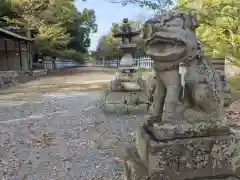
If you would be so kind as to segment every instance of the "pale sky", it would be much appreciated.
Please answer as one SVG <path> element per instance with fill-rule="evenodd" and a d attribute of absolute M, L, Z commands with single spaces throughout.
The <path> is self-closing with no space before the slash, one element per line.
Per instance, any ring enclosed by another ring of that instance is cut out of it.
<path fill-rule="evenodd" d="M 119 22 L 124 18 L 134 19 L 138 17 L 139 15 L 144 14 L 148 15 L 152 13 L 153 12 L 149 9 L 144 8 L 146 9 L 141 8 L 131 5 L 123 7 L 121 4 L 116 4 L 107 2 L 107 0 L 87 0 L 87 2 L 84 2 L 80 0 L 76 1 L 76 7 L 80 10 L 80 11 L 85 8 L 96 10 L 95 11 L 97 20 L 98 28 L 98 32 L 92 35 L 91 36 L 91 46 L 88 50 L 95 50 L 98 43 L 99 38 L 103 35 L 107 34 L 108 30 L 109 31 L 112 24 L 113 23 Z"/>

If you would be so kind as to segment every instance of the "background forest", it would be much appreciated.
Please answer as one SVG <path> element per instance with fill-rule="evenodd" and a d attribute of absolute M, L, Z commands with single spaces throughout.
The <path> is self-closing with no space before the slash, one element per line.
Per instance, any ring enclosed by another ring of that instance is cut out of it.
<path fill-rule="evenodd" d="M 85 9 L 81 12 L 78 11 L 74 3 L 74 0 L 1 0 L 0 7 L 0 27 L 7 27 L 12 31 L 16 31 L 28 36 L 30 38 L 34 38 L 35 51 L 39 54 L 44 54 L 57 57 L 61 57 L 78 61 L 84 61 L 84 55 L 87 54 L 87 49 L 90 45 L 91 42 L 90 37 L 90 33 L 93 33 L 97 31 L 96 17 L 93 9 Z"/>
<path fill-rule="evenodd" d="M 88 48 L 91 42 L 90 34 L 97 32 L 96 15 L 94 9 L 84 9 L 81 13 L 77 10 L 74 0 L 1 0 L 0 7 L 0 27 L 10 27 L 14 30 L 15 25 L 19 26 L 21 31 L 35 40 L 35 51 L 40 53 L 49 54 L 53 56 L 66 58 L 79 61 L 83 61 L 84 57 L 88 56 Z M 234 63 L 239 65 L 240 55 L 240 0 L 150 0 L 109 0 L 109 3 L 120 3 L 124 6 L 131 4 L 142 7 L 153 9 L 157 14 L 172 8 L 194 11 L 198 14 L 200 24 L 197 33 L 200 39 L 205 45 L 205 51 L 206 55 L 215 56 L 224 56 L 228 58 Z M 119 45 L 119 41 L 112 36 L 122 24 L 118 22 L 112 24 L 111 29 L 106 29 L 106 34 L 101 37 L 96 50 L 90 54 L 96 59 L 103 57 L 110 59 L 120 56 Z M 140 18 L 131 20 L 130 23 L 135 29 L 140 29 L 147 18 L 143 14 Z M 136 41 L 138 48 L 136 56 L 145 56 L 142 39 L 139 38 L 134 40 Z"/>
<path fill-rule="evenodd" d="M 197 30 L 197 33 L 200 39 L 205 45 L 205 54 L 209 56 L 225 56 L 235 64 L 239 66 L 240 54 L 240 1 L 238 0 L 171 0 L 162 1 L 158 0 L 113 0 L 109 2 L 116 3 L 120 3 L 124 6 L 129 4 L 133 4 L 137 6 L 150 8 L 156 11 L 156 14 L 164 11 L 171 8 L 176 9 L 183 9 L 187 11 L 193 11 L 198 14 L 199 22 L 199 26 Z M 122 24 L 112 24 L 112 27 L 109 31 L 109 33 L 101 37 L 99 41 L 97 49 L 95 53 L 96 57 L 104 56 L 107 59 L 118 57 L 120 52 L 117 48 L 119 42 L 112 36 L 117 27 Z M 147 17 L 141 19 L 135 20 L 134 19 L 130 22 L 134 28 L 140 28 L 144 22 Z M 138 47 L 137 57 L 144 55 L 143 43 L 141 39 L 136 40 Z"/>

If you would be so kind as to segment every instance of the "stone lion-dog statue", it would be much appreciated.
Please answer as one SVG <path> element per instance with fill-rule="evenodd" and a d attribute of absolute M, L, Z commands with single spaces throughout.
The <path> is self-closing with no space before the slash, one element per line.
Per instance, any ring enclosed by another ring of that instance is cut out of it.
<path fill-rule="evenodd" d="M 158 17 L 146 21 L 145 25 L 143 29 L 145 41 L 145 50 L 154 62 L 153 67 L 155 74 L 156 87 L 154 92 L 153 103 L 154 108 L 153 109 L 152 116 L 155 121 L 164 122 L 172 121 L 180 118 L 179 113 L 182 115 L 182 119 L 190 122 L 203 121 L 220 120 L 223 106 L 222 88 L 222 84 L 220 80 L 219 74 L 212 66 L 211 62 L 203 57 L 203 47 L 196 35 L 195 30 L 198 26 L 195 14 L 177 11 L 170 11 Z M 179 102 L 181 103 L 179 107 Z"/>

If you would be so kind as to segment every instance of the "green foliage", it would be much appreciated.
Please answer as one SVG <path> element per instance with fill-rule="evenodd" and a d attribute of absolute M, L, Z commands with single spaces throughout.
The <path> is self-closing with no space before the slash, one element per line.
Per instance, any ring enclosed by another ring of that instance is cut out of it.
<path fill-rule="evenodd" d="M 2 17 L 8 15 L 8 14 L 11 10 L 11 2 L 8 0 L 1 0 L 0 7 L 0 17 Z"/>
<path fill-rule="evenodd" d="M 120 44 L 113 38 L 112 33 L 108 33 L 110 34 L 101 37 L 99 41 L 96 53 L 96 59 L 101 59 L 101 57 L 104 57 L 106 59 L 111 59 L 122 56 L 121 55 L 121 51 L 120 53 L 118 46 Z"/>
<path fill-rule="evenodd" d="M 8 17 L 15 18 L 16 16 L 16 15 L 11 9 L 11 1 L 9 0 L 1 0 L 0 7 L 0 26 L 4 26 L 6 23 L 6 18 Z"/>
<path fill-rule="evenodd" d="M 110 2 L 115 3 L 120 3 L 124 6 L 129 5 L 127 4 L 131 4 L 141 7 L 146 7 L 154 10 L 165 11 L 167 9 L 168 9 L 173 6 L 175 1 L 173 0 L 109 0 Z"/>
<path fill-rule="evenodd" d="M 72 38 L 68 45 L 69 48 L 74 49 L 81 52 L 86 53 L 87 51 L 86 47 L 87 48 L 90 47 L 91 40 L 90 39 L 90 33 L 94 33 L 97 32 L 96 16 L 94 10 L 89 10 L 85 8 L 82 12 L 83 13 L 78 13 L 77 16 L 75 16 L 73 23 L 68 24 L 68 31 L 70 34 L 70 35 Z"/>
<path fill-rule="evenodd" d="M 51 55 L 53 57 L 62 57 L 60 58 L 70 59 L 81 62 L 84 62 L 84 54 L 80 52 L 74 51 L 76 50 L 71 50 L 67 49 L 59 50 L 54 47 L 50 44 L 46 42 L 45 43 L 42 41 L 35 41 L 36 44 L 38 48 L 38 53 L 42 55 Z"/>
<path fill-rule="evenodd" d="M 35 40 L 35 44 L 39 45 L 38 51 L 48 55 L 59 56 L 70 56 L 76 60 L 82 61 L 82 54 L 87 52 L 87 49 L 90 45 L 90 33 L 93 33 L 97 31 L 96 17 L 94 10 L 85 9 L 80 13 L 75 6 L 75 1 L 73 0 L 4 0 L 4 4 L 0 4 L 0 17 L 8 23 L 13 23 L 21 25 L 25 30 L 34 29 L 33 33 Z M 7 9 L 7 12 L 1 11 L 1 9 Z M 17 14 L 17 16 L 13 16 L 10 14 Z M 8 9 L 5 7 L 11 7 Z"/>
<path fill-rule="evenodd" d="M 205 53 L 208 55 L 217 54 L 221 56 L 226 56 L 235 64 L 240 66 L 240 25 L 239 27 L 240 21 L 240 0 L 179 0 L 177 1 L 171 0 L 116 0 L 110 0 L 110 2 L 116 3 L 120 3 L 123 5 L 131 4 L 142 7 L 145 7 L 162 12 L 171 8 L 174 6 L 176 1 L 178 5 L 175 9 L 183 9 L 187 11 L 195 11 L 199 16 L 199 22 L 200 26 L 197 30 L 197 33 L 201 40 L 206 46 Z M 116 29 L 116 27 L 113 28 Z"/>
<path fill-rule="evenodd" d="M 206 46 L 209 54 L 217 54 L 221 56 L 227 56 L 235 65 L 240 65 L 240 26 L 239 28 L 240 20 L 240 15 L 239 17 L 240 9 L 240 0 L 203 0 L 196 3 L 192 0 L 182 0 L 178 3 L 180 4 L 180 9 L 188 10 L 197 12 L 199 16 L 199 28 L 197 29 L 197 33 L 201 40 Z"/>
<path fill-rule="evenodd" d="M 123 25 L 127 25 L 125 24 L 121 22 L 122 23 L 113 23 L 111 29 L 110 27 L 110 32 L 106 35 L 101 37 L 99 41 L 96 53 L 96 59 L 100 59 L 100 57 L 104 57 L 106 59 L 111 59 L 120 58 L 122 54 L 120 48 L 119 49 L 121 42 L 121 38 L 114 38 L 114 34 L 118 32 Z M 142 38 L 136 37 L 136 38 L 132 40 L 137 44 L 137 52 L 134 54 L 137 56 L 143 56 L 145 55 L 144 48 L 144 42 Z M 127 26 L 129 26 L 129 24 L 132 28 L 137 30 L 142 28 L 143 22 L 143 21 L 138 20 L 140 21 L 129 20 Z"/>

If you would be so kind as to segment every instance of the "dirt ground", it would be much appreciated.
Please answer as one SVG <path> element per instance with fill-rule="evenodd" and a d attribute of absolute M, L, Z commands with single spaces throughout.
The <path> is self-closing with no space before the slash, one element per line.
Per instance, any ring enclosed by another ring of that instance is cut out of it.
<path fill-rule="evenodd" d="M 86 69 L 88 68 L 76 68 L 74 69 L 69 69 L 59 70 L 55 72 L 51 73 L 50 72 L 48 76 L 43 76 L 29 82 L 23 84 L 19 84 L 3 90 L 0 90 L 0 94 L 13 93 L 17 93 L 29 91 L 39 92 L 60 91 L 78 91 L 87 89 L 91 88 L 92 89 L 101 88 L 102 86 L 106 86 L 114 77 L 114 73 L 110 72 L 103 68 L 89 68 L 89 70 Z"/>
<path fill-rule="evenodd" d="M 1 90 L 0 88 L 0 94 L 15 93 L 21 93 L 31 91 L 45 93 L 50 91 L 53 92 L 75 91 L 79 91 L 91 89 L 97 89 L 105 87 L 109 84 L 110 81 L 114 79 L 114 75 L 117 70 L 107 68 L 95 67 L 83 67 L 79 68 L 67 69 L 58 70 L 49 74 L 48 76 L 43 76 L 29 82 L 23 84 L 19 84 L 14 86 L 7 89 Z M 143 73 L 143 78 L 149 73 Z"/>
<path fill-rule="evenodd" d="M 97 90 L 79 91 L 84 84 L 98 82 L 108 82 L 113 78 L 111 74 L 100 72 L 82 72 L 76 74 L 54 75 L 47 77 L 40 78 L 22 85 L 18 85 L 9 89 L 0 95 L 0 179 L 13 180 L 17 179 L 46 180 L 88 180 L 92 179 L 97 180 L 112 180 L 123 179 L 123 169 L 121 160 L 115 155 L 115 148 L 119 142 L 134 142 L 134 130 L 140 123 L 144 116 L 138 114 L 124 115 L 120 116 L 115 113 L 111 114 L 105 114 L 99 106 L 99 101 L 102 90 Z"/>
<path fill-rule="evenodd" d="M 99 106 L 99 101 L 102 90 L 95 90 L 81 91 L 86 84 L 106 84 L 113 78 L 113 74 L 105 72 L 82 72 L 75 73 L 71 71 L 71 73 L 61 72 L 20 85 L 11 88 L 0 95 L 0 179 L 13 180 L 72 180 L 118 180 L 123 179 L 123 171 L 122 162 L 115 154 L 116 146 L 120 143 L 133 143 L 135 139 L 135 128 L 141 124 L 144 120 L 144 114 L 137 113 L 128 115 L 106 114 Z M 232 120 L 235 116 L 234 125 L 238 125 L 240 111 L 239 106 L 240 102 L 235 102 L 227 111 L 227 118 Z"/>

